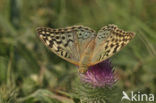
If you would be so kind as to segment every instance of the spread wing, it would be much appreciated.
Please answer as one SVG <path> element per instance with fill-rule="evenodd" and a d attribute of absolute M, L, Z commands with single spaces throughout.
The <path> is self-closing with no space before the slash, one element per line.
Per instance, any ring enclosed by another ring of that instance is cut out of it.
<path fill-rule="evenodd" d="M 99 30 L 99 31 L 96 38 L 95 39 L 95 46 L 92 57 L 91 64 L 92 65 L 94 65 L 105 60 L 110 57 L 115 53 L 121 50 L 121 48 L 122 48 L 127 45 L 130 41 L 135 35 L 133 32 L 126 32 L 120 29 L 115 25 L 111 24 L 112 25 L 105 26 Z"/>
<path fill-rule="evenodd" d="M 79 65 L 80 58 L 85 49 L 90 42 L 94 39 L 96 35 L 95 31 L 94 31 L 87 27 L 81 26 L 74 26 L 70 27 L 57 29 L 54 29 L 45 27 L 41 27 L 37 28 L 37 32 L 39 37 L 48 48 L 57 55 L 62 58 L 76 65 Z"/>

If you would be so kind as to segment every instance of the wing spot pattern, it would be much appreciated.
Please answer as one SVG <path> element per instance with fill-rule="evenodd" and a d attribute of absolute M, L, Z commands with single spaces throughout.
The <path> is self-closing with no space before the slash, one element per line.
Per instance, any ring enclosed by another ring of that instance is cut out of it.
<path fill-rule="evenodd" d="M 48 46 L 50 43 L 47 39 L 46 42 Z"/>
<path fill-rule="evenodd" d="M 74 42 L 74 41 L 70 39 L 67 41 L 68 42 L 63 45 L 66 47 L 67 47 L 70 42 Z"/>
<path fill-rule="evenodd" d="M 48 41 L 50 42 L 49 47 L 52 48 L 53 48 L 53 44 L 54 44 L 52 40 Z"/>
<path fill-rule="evenodd" d="M 111 56 L 115 53 L 117 52 L 123 47 L 128 44 L 129 41 L 133 38 L 135 34 L 132 32 L 127 32 L 120 29 L 117 26 L 113 25 L 107 25 L 109 26 L 105 26 L 101 29 L 99 31 L 97 35 L 96 41 L 97 47 L 100 43 L 99 50 L 98 48 L 95 48 L 95 54 L 94 52 L 92 61 L 94 65 L 94 61 L 95 63 L 99 63 L 99 62 L 106 59 Z M 102 35 L 106 36 L 104 39 Z M 101 48 L 100 47 L 103 46 L 103 49 Z M 98 52 L 99 54 L 97 57 Z M 108 31 L 110 32 L 107 32 Z"/>
<path fill-rule="evenodd" d="M 45 34 L 45 31 L 42 31 L 42 34 Z"/>
<path fill-rule="evenodd" d="M 62 36 L 62 40 L 65 40 L 65 36 Z"/>

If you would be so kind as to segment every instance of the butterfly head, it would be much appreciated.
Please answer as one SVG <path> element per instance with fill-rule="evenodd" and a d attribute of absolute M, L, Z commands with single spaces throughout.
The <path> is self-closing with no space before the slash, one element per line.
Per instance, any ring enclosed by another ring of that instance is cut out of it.
<path fill-rule="evenodd" d="M 87 72 L 88 68 L 87 66 L 80 66 L 78 70 L 79 72 L 80 73 L 85 74 Z"/>

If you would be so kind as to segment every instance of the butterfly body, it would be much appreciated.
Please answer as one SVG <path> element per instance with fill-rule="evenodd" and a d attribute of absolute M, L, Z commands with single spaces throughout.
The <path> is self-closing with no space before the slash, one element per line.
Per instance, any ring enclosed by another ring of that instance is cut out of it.
<path fill-rule="evenodd" d="M 126 32 L 116 27 L 118 26 L 115 25 L 107 25 L 109 26 L 105 26 L 98 31 L 97 33 L 93 30 L 87 27 L 81 26 L 74 26 L 65 28 L 55 29 L 45 27 L 41 27 L 37 28 L 37 30 L 39 37 L 48 48 L 57 55 L 66 60 L 78 66 L 79 66 L 79 71 L 80 73 L 84 73 L 87 71 L 88 67 L 94 65 L 103 61 L 110 57 L 117 52 L 123 47 L 128 44 L 130 40 L 134 37 L 135 34 L 131 32 Z"/>
<path fill-rule="evenodd" d="M 92 57 L 91 56 L 93 53 L 95 43 L 95 39 L 93 39 L 87 46 L 85 49 L 84 53 L 81 55 L 79 65 L 79 72 L 81 73 L 85 73 L 90 65 Z"/>

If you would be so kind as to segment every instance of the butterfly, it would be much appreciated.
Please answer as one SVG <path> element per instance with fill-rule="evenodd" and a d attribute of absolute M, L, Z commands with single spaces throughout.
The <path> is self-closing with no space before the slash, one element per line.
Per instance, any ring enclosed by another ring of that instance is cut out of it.
<path fill-rule="evenodd" d="M 135 33 L 131 32 L 127 32 L 118 28 L 117 26 L 113 24 L 109 24 L 108 26 L 105 26 L 100 29 L 97 33 L 93 30 L 91 28 L 80 25 L 63 28 L 56 29 L 45 27 L 39 27 L 36 29 L 39 37 L 48 48 L 54 53 L 60 57 L 71 63 L 76 65 L 79 66 L 79 69 L 78 69 L 80 73 L 85 73 L 90 65 L 91 66 L 92 66 L 101 62 L 107 59 L 117 52 L 121 50 L 124 46 L 126 46 L 135 35 Z"/>

